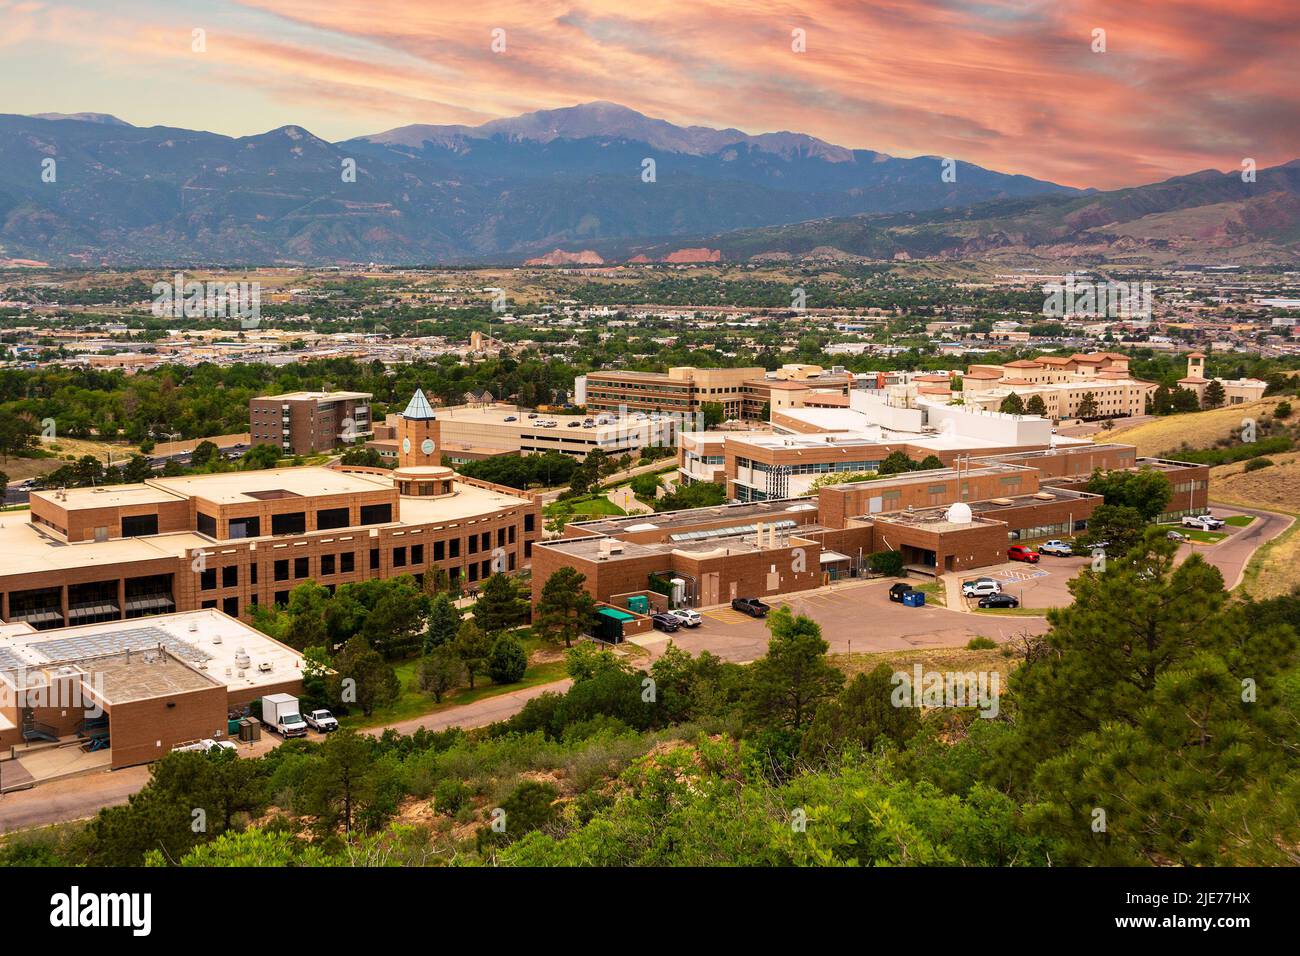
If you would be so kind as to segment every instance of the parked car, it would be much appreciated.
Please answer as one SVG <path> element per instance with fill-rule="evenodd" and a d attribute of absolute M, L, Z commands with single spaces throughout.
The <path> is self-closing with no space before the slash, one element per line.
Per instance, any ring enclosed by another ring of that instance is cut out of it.
<path fill-rule="evenodd" d="M 1170 530 L 1166 535 L 1167 539 L 1180 542 L 1188 540 L 1187 536 L 1177 531 Z"/>
<path fill-rule="evenodd" d="M 982 578 L 974 580 L 963 582 L 962 591 L 964 597 L 983 597 L 1001 592 L 1001 585 L 996 581 L 990 578 Z"/>
<path fill-rule="evenodd" d="M 677 618 L 671 614 L 667 613 L 655 613 L 651 618 L 653 627 L 658 630 L 670 633 L 677 631 L 681 625 Z"/>
<path fill-rule="evenodd" d="M 1209 514 L 1195 515 L 1184 516 L 1181 520 L 1181 525 L 1184 527 L 1207 531 L 1212 531 L 1221 529 L 1224 525 L 1223 521 Z"/>
<path fill-rule="evenodd" d="M 575 422 L 569 422 L 566 427 L 573 428 L 577 428 L 582 426 L 582 422 L 573 421 Z"/>
<path fill-rule="evenodd" d="M 538 413 L 533 412 L 528 414 L 527 418 L 531 420 L 539 417 Z"/>
<path fill-rule="evenodd" d="M 508 416 L 503 419 L 504 422 L 512 422 L 517 421 L 517 416 Z"/>
<path fill-rule="evenodd" d="M 1040 560 L 1040 556 L 1038 552 L 1027 546 L 1023 545 L 1014 545 L 1008 548 L 1007 555 L 1008 559 L 1014 561 L 1021 561 L 1031 563 L 1036 563 Z"/>
<path fill-rule="evenodd" d="M 692 628 L 700 626 L 702 622 L 702 616 L 696 610 L 685 608 L 669 611 L 668 613 L 677 619 L 682 626 Z"/>
<path fill-rule="evenodd" d="M 1063 557 L 1072 556 L 1074 552 L 1071 545 L 1064 541 L 1057 539 L 1051 539 L 1042 544 L 1038 549 L 1040 554 L 1044 554 Z"/>
<path fill-rule="evenodd" d="M 305 719 L 308 725 L 319 732 L 328 733 L 339 729 L 338 722 L 328 709 L 317 709 L 306 714 Z"/>
<path fill-rule="evenodd" d="M 893 602 L 900 603 L 904 600 L 904 595 L 916 589 L 910 584 L 901 582 L 892 585 L 889 591 L 889 600 Z"/>
<path fill-rule="evenodd" d="M 1011 595 L 1003 593 L 997 593 L 981 597 L 978 602 L 978 607 L 983 608 L 1019 608 L 1019 600 Z"/>
<path fill-rule="evenodd" d="M 731 605 L 733 609 L 757 618 L 765 617 L 770 609 L 770 607 L 756 598 L 737 598 L 732 600 Z"/>

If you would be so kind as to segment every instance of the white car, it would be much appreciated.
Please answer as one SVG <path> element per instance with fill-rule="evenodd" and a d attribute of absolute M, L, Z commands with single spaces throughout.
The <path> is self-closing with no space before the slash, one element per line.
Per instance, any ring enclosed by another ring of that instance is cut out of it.
<path fill-rule="evenodd" d="M 668 613 L 679 621 L 684 627 L 698 627 L 702 622 L 702 616 L 696 611 L 686 608 L 668 611 Z"/>
<path fill-rule="evenodd" d="M 1065 557 L 1073 555 L 1072 546 L 1067 542 L 1057 539 L 1053 539 L 1045 542 L 1037 550 L 1042 554 Z"/>
<path fill-rule="evenodd" d="M 1202 515 L 1184 516 L 1181 521 L 1182 526 L 1206 531 L 1212 531 L 1220 529 L 1224 526 L 1224 522 L 1210 514 Z"/>
<path fill-rule="evenodd" d="M 328 733 L 337 730 L 339 726 L 336 719 L 329 710 L 319 709 L 306 713 L 305 718 L 307 724 L 319 732 Z"/>
<path fill-rule="evenodd" d="M 982 578 L 976 580 L 963 582 L 962 591 L 964 597 L 983 597 L 1001 592 L 1001 585 L 995 580 L 988 578 Z"/>
<path fill-rule="evenodd" d="M 213 739 L 206 738 L 195 742 L 172 748 L 176 752 L 206 752 L 217 749 L 237 751 L 237 747 L 233 742 L 225 740 L 217 741 Z"/>

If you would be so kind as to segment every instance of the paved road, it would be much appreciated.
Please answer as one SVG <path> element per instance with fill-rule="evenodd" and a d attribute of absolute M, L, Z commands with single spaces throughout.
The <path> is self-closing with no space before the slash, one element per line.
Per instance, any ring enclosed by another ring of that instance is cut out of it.
<path fill-rule="evenodd" d="M 1221 542 L 1209 548 L 1198 549 L 1208 560 L 1221 570 L 1226 588 L 1231 589 L 1240 584 L 1249 560 L 1259 548 L 1285 531 L 1295 520 L 1291 516 L 1263 510 L 1230 505 L 1222 505 L 1212 502 L 1212 511 L 1216 516 L 1225 517 L 1235 514 L 1247 514 L 1255 516 L 1255 520 L 1245 527 L 1240 528 L 1224 526 L 1230 536 Z"/>

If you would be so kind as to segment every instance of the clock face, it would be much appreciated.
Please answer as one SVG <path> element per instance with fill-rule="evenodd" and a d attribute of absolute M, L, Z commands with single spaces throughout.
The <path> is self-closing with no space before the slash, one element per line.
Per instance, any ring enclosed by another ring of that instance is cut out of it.
<path fill-rule="evenodd" d="M 409 454 L 411 446 L 409 438 L 404 438 L 402 442 L 402 450 L 404 454 Z"/>
<path fill-rule="evenodd" d="M 421 448 L 422 452 L 427 455 L 432 454 L 434 450 L 434 443 L 432 439 L 426 438 L 422 443 Z"/>

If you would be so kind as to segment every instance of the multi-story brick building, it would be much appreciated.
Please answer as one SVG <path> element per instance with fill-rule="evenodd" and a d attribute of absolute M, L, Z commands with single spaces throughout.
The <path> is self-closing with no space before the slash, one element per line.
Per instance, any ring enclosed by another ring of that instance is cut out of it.
<path fill-rule="evenodd" d="M 962 399 L 968 406 L 996 410 L 1009 395 L 1016 394 L 1026 403 L 1035 395 L 1043 400 L 1046 417 L 1057 420 L 1079 417 L 1102 418 L 1145 414 L 1147 400 L 1157 385 L 1130 377 L 1127 356 L 1114 353 L 1078 354 L 1067 356 L 1043 356 L 1030 360 L 1018 360 L 1000 365 L 972 365 L 962 379 Z"/>
<path fill-rule="evenodd" d="M 906 566 L 921 574 L 968 571 L 1005 562 L 1007 544 L 1071 536 L 1083 531 L 1102 498 L 1084 490 L 1092 471 L 1153 467 L 1167 474 L 1175 487 L 1168 517 L 1207 509 L 1207 466 L 1138 459 L 1131 445 L 1084 445 L 963 459 L 957 465 L 820 488 L 814 496 L 759 500 L 711 508 L 572 523 L 562 539 L 542 543 L 534 550 L 533 595 L 536 601 L 550 573 L 568 564 L 586 575 L 585 587 L 598 602 L 626 609 L 629 597 L 646 595 L 653 606 L 701 606 L 728 602 L 737 596 L 769 596 L 821 586 L 828 578 L 857 572 L 873 551 L 899 551 Z"/>
<path fill-rule="evenodd" d="M 450 469 L 428 463 L 437 453 L 426 449 L 425 420 L 402 419 L 404 453 L 397 469 L 305 467 L 153 479 L 137 484 L 32 493 L 30 521 L 11 519 L 0 525 L 0 620 L 27 622 L 40 629 L 212 607 L 234 616 L 246 616 L 254 604 L 285 603 L 293 586 L 311 578 L 331 589 L 347 582 L 443 569 L 452 585 L 470 589 L 494 571 L 513 571 L 526 565 L 542 530 L 537 496 L 459 476 Z"/>
<path fill-rule="evenodd" d="M 370 393 L 336 391 L 332 392 L 296 392 L 250 399 L 249 410 L 251 440 L 254 445 L 272 444 L 278 447 L 284 456 L 317 454 L 369 437 L 372 433 L 370 402 L 372 397 Z"/>

